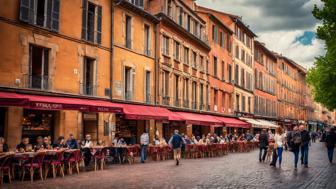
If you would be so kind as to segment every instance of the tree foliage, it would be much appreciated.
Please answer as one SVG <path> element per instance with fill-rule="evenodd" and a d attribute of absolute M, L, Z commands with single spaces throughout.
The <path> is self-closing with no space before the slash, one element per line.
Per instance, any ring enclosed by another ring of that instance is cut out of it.
<path fill-rule="evenodd" d="M 313 67 L 308 71 L 307 80 L 308 84 L 312 87 L 315 102 L 319 102 L 330 110 L 336 109 L 336 0 L 321 0 L 324 4 L 323 8 L 319 8 L 315 5 L 313 12 L 312 12 L 315 18 L 321 21 L 322 24 L 318 27 L 317 32 L 317 37 L 325 42 L 326 53 L 322 56 L 317 57 Z"/>

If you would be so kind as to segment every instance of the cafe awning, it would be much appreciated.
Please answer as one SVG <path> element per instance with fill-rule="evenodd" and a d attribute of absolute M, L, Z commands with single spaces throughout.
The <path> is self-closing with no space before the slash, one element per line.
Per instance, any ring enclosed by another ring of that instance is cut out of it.
<path fill-rule="evenodd" d="M 43 95 L 23 94 L 8 92 L 0 92 L 0 105 L 7 106 L 21 106 L 25 108 L 44 110 L 75 110 L 91 112 L 112 112 L 117 113 L 122 112 L 122 107 L 117 104 L 102 100 L 85 99 L 79 98 L 70 97 L 48 96 Z"/>
<path fill-rule="evenodd" d="M 235 118 L 223 117 L 219 116 L 215 116 L 215 118 L 219 120 L 227 127 L 245 128 L 250 128 L 251 126 L 251 124 Z"/>
<path fill-rule="evenodd" d="M 214 117 L 209 115 L 199 114 L 195 113 L 183 112 L 174 112 L 177 114 L 183 119 L 185 120 L 187 124 L 199 125 L 208 126 L 222 126 L 223 124 L 223 123 Z"/>
<path fill-rule="evenodd" d="M 275 129 L 279 127 L 279 126 L 274 123 L 273 122 L 261 119 L 257 119 L 257 121 L 261 123 L 261 125 L 263 125 L 270 129 Z"/>
<path fill-rule="evenodd" d="M 127 104 L 117 104 L 122 107 L 124 116 L 126 119 L 137 120 L 169 120 L 170 116 L 170 111 L 164 108 L 158 107 L 141 105 Z M 178 118 L 172 117 L 170 118 L 172 119 L 176 119 Z"/>

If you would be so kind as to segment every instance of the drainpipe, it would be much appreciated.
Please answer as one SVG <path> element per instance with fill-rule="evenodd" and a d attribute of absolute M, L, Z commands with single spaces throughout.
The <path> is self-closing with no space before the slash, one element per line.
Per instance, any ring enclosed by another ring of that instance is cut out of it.
<path fill-rule="evenodd" d="M 113 86 L 113 60 L 114 50 L 113 52 L 114 46 L 114 1 L 111 1 L 111 13 L 110 11 L 111 17 L 111 31 L 110 46 L 111 50 L 110 55 L 110 91 L 109 96 L 111 101 L 112 101 L 113 95 L 112 96 Z"/>

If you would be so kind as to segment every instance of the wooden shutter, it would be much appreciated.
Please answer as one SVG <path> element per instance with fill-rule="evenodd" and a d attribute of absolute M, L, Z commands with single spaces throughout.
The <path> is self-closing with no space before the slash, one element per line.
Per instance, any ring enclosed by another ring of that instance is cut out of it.
<path fill-rule="evenodd" d="M 98 45 L 99 44 L 101 44 L 102 32 L 102 6 L 98 6 L 98 10 L 97 13 L 98 11 L 97 20 L 97 31 L 96 36 Z"/>
<path fill-rule="evenodd" d="M 87 8 L 88 4 L 88 0 L 82 0 L 82 10 L 83 8 L 82 15 L 82 38 L 83 40 L 87 40 L 87 12 L 88 12 Z"/>
<path fill-rule="evenodd" d="M 51 30 L 57 32 L 59 31 L 59 22 L 60 6 L 60 0 L 53 0 L 52 12 L 51 17 Z"/>
<path fill-rule="evenodd" d="M 52 12 L 53 0 L 48 0 L 46 1 L 47 5 L 47 9 L 46 13 L 47 11 L 46 22 L 46 27 L 49 29 L 51 29 L 51 24 Z"/>

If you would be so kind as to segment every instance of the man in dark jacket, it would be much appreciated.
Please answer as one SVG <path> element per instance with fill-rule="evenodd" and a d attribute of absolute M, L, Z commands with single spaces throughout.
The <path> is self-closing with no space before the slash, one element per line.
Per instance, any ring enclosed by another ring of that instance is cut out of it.
<path fill-rule="evenodd" d="M 174 160 L 176 160 L 176 164 L 178 167 L 179 163 L 181 156 L 181 147 L 186 144 L 186 143 L 181 135 L 179 135 L 179 131 L 177 130 L 175 130 L 173 136 L 170 138 L 169 143 L 172 148 L 173 148 L 174 156 Z"/>
<path fill-rule="evenodd" d="M 325 141 L 328 152 L 328 156 L 330 163 L 332 163 L 333 157 L 334 149 L 336 142 L 336 137 L 335 128 L 331 128 L 329 132 L 328 132 L 326 136 L 326 140 Z"/>
<path fill-rule="evenodd" d="M 266 157 L 268 145 L 268 134 L 267 136 L 266 131 L 267 130 L 263 129 L 259 137 L 260 146 L 259 161 L 262 162 L 262 161 L 264 162 Z M 262 152 L 263 151 L 265 152 Z"/>
<path fill-rule="evenodd" d="M 301 145 L 301 164 L 304 164 L 305 167 L 308 167 L 308 158 L 309 144 L 311 137 L 310 139 L 310 135 L 308 131 L 304 129 L 306 128 L 305 127 L 304 125 L 300 125 L 299 128 L 301 135 L 302 144 Z"/>

